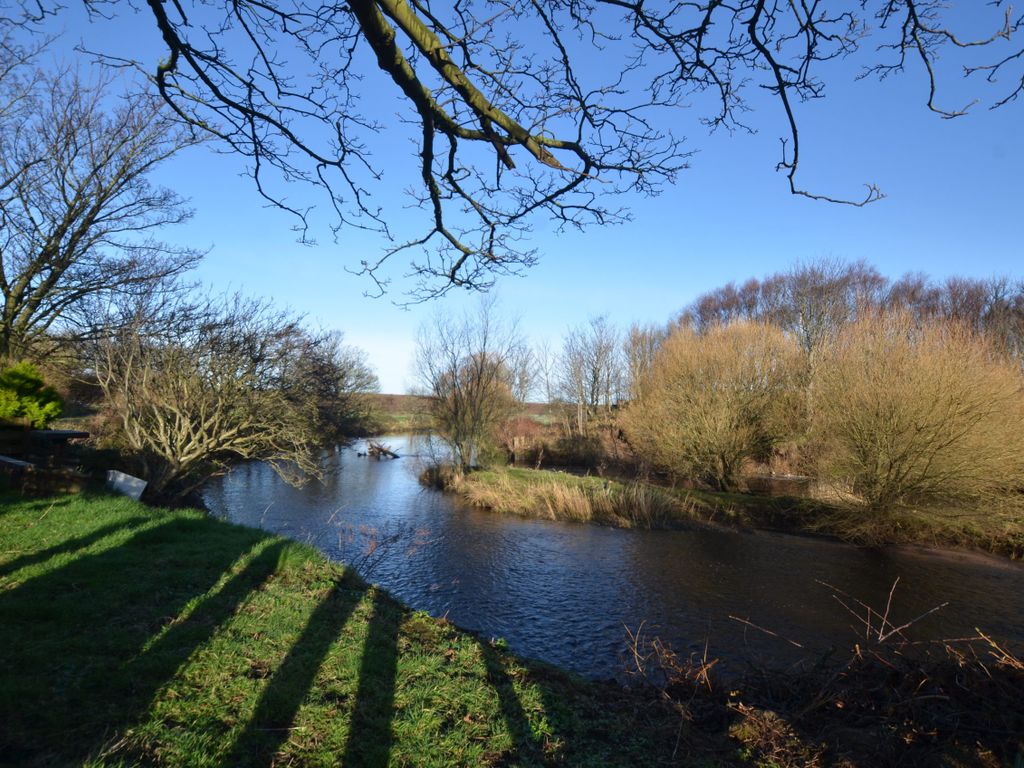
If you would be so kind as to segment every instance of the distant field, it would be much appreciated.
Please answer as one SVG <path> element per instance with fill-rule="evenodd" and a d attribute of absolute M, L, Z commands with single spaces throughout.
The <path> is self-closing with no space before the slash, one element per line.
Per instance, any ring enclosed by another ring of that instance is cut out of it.
<path fill-rule="evenodd" d="M 428 398 L 415 395 L 389 394 L 374 394 L 367 395 L 370 402 L 381 432 L 398 432 L 421 431 L 428 428 L 429 422 L 426 413 Z"/>
<path fill-rule="evenodd" d="M 374 394 L 368 395 L 383 432 L 419 431 L 428 429 L 430 425 L 428 413 L 429 397 L 406 394 Z M 523 415 L 545 425 L 551 421 L 555 412 L 555 406 L 545 403 L 528 403 L 523 406 Z"/>

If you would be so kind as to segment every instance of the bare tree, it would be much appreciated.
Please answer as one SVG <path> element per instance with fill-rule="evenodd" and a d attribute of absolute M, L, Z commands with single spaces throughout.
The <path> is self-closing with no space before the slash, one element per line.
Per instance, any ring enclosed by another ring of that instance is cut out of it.
<path fill-rule="evenodd" d="M 933 285 L 928 276 L 922 273 L 907 273 L 892 283 L 886 292 L 881 306 L 889 310 L 908 312 L 921 319 L 934 319 L 940 317 L 942 312 L 942 302 L 941 291 Z"/>
<path fill-rule="evenodd" d="M 740 286 L 730 283 L 701 295 L 681 312 L 676 323 L 704 334 L 716 327 L 738 321 L 768 322 L 791 332 L 810 356 L 836 336 L 846 325 L 880 310 L 909 313 L 920 322 L 944 320 L 964 324 L 977 333 L 987 335 L 998 347 L 1024 364 L 1024 282 L 1007 277 L 979 278 L 952 276 L 941 282 L 921 273 L 908 273 L 894 281 L 882 276 L 875 267 L 862 261 L 849 263 L 827 258 L 798 265 L 785 272 L 747 281 Z"/>
<path fill-rule="evenodd" d="M 484 298 L 476 313 L 454 318 L 439 313 L 419 330 L 416 363 L 421 382 L 430 395 L 430 409 L 437 434 L 449 445 L 455 470 L 460 473 L 480 462 L 498 425 L 511 416 L 514 410 L 517 362 L 523 359 L 525 348 L 515 324 L 499 319 L 493 298 Z"/>
<path fill-rule="evenodd" d="M 16 49 L 0 46 L 0 121 L 0 288 L 4 294 L 0 315 L 0 357 L 23 355 L 38 339 L 55 332 L 73 336 L 91 325 L 81 311 L 87 301 L 102 294 L 148 292 L 168 277 L 190 268 L 202 255 L 197 251 L 170 246 L 152 238 L 157 229 L 186 220 L 190 214 L 180 197 L 170 190 L 154 187 L 147 177 L 160 163 L 195 140 L 173 125 L 159 99 L 143 94 L 123 96 L 111 110 L 107 106 L 114 97 L 107 82 L 86 83 L 73 70 L 47 74 L 34 69 L 29 58 Z"/>
<path fill-rule="evenodd" d="M 876 297 L 887 281 L 874 268 L 862 261 L 847 263 L 831 258 L 823 258 L 810 263 L 798 265 L 787 275 L 785 300 L 778 320 L 780 325 L 794 333 L 807 355 L 813 355 L 825 341 L 834 336 L 842 327 L 856 319 L 860 308 L 877 306 Z"/>
<path fill-rule="evenodd" d="M 623 219 L 611 193 L 633 190 L 652 192 L 686 166 L 688 151 L 672 131 L 684 106 L 709 128 L 752 129 L 751 114 L 764 101 L 749 94 L 768 94 L 782 143 L 777 165 L 792 194 L 860 206 L 878 199 L 882 192 L 870 183 L 863 198 L 805 189 L 797 180 L 801 159 L 800 102 L 825 97 L 830 63 L 861 50 L 869 52 L 864 73 L 884 78 L 912 67 L 922 76 L 926 107 L 946 119 L 963 115 L 966 109 L 942 104 L 938 63 L 957 59 L 977 79 L 998 84 L 992 103 L 1001 107 L 1024 92 L 1021 49 L 1015 36 L 1022 22 L 1002 0 L 969 10 L 972 16 L 983 14 L 992 34 L 968 40 L 953 29 L 947 0 L 881 0 L 775 3 L 759 0 L 645 3 L 616 0 L 528 0 L 443 6 L 412 0 L 356 0 L 342 5 L 303 0 L 240 0 L 229 3 L 148 0 L 135 6 L 150 16 L 166 47 L 158 65 L 143 64 L 176 114 L 249 158 L 260 192 L 287 208 L 284 194 L 271 183 L 275 176 L 324 186 L 341 225 L 372 226 L 390 236 L 388 212 L 378 208 L 372 195 L 383 175 L 373 153 L 376 134 L 384 134 L 393 148 L 397 129 L 415 142 L 416 196 L 426 221 L 408 240 L 398 237 L 383 259 L 406 248 L 417 249 L 414 270 L 422 279 L 417 296 L 435 295 L 456 286 L 486 286 L 498 275 L 530 265 L 537 256 L 521 239 L 537 215 L 571 228 Z M 364 90 L 379 89 L 382 79 L 404 106 L 405 127 L 385 129 L 359 108 Z M 99 19 L 126 5 L 109 0 L 84 0 Z M 596 49 L 611 66 L 593 66 L 587 55 Z M 58 4 L 41 1 L 31 7 L 54 11 Z M 379 263 L 363 262 L 363 270 L 376 275 Z M 307 211 L 291 208 L 304 222 Z"/>
<path fill-rule="evenodd" d="M 609 322 L 606 315 L 592 318 L 587 324 L 570 330 L 564 341 L 559 363 L 560 373 L 560 390 L 562 399 L 574 407 L 576 412 L 575 430 L 578 435 L 586 436 L 588 422 L 602 410 L 607 414 L 618 399 L 622 386 L 622 373 L 621 346 L 618 332 Z"/>
<path fill-rule="evenodd" d="M 1024 279 L 1013 282 L 1008 278 L 997 277 L 989 281 L 989 291 L 985 319 L 985 331 L 992 339 L 1024 368 Z"/>
<path fill-rule="evenodd" d="M 643 384 L 654 363 L 658 353 L 668 334 L 665 328 L 651 324 L 647 325 L 632 324 L 627 334 L 623 344 L 627 382 L 626 391 L 630 401 L 639 400 L 643 395 Z"/>
<path fill-rule="evenodd" d="M 534 351 L 532 356 L 536 373 L 534 378 L 539 380 L 539 384 L 542 388 L 541 392 L 544 402 L 551 404 L 557 400 L 558 385 L 557 376 L 558 354 L 553 348 L 549 337 L 545 337 Z"/>
<path fill-rule="evenodd" d="M 939 283 L 922 274 L 909 274 L 892 283 L 879 302 L 879 307 L 887 310 L 909 313 L 920 322 L 935 321 L 952 321 L 966 326 L 976 333 L 985 335 L 1001 350 L 1008 354 L 1024 367 L 1024 281 L 1015 281 L 1006 276 L 983 279 L 953 276 Z"/>
<path fill-rule="evenodd" d="M 699 333 L 705 333 L 714 327 L 740 321 L 774 324 L 787 330 L 796 337 L 807 354 L 811 355 L 823 342 L 856 317 L 861 309 L 879 307 L 889 283 L 874 267 L 862 261 L 848 263 L 832 258 L 821 259 L 797 265 L 787 272 L 773 274 L 760 281 L 752 278 L 739 287 L 731 283 L 700 296 L 681 313 L 680 323 L 691 327 Z"/>
<path fill-rule="evenodd" d="M 147 492 L 153 499 L 172 499 L 184 497 L 240 460 L 268 461 L 285 479 L 297 484 L 310 476 L 319 476 L 319 449 L 334 436 L 333 425 L 326 421 L 345 405 L 332 403 L 347 376 L 335 337 L 315 337 L 305 330 L 297 318 L 271 308 L 267 303 L 235 297 L 205 299 L 189 303 L 179 300 L 157 309 L 145 299 L 134 305 L 131 317 L 104 326 L 117 329 L 94 345 L 93 367 L 105 397 L 105 408 L 117 427 L 114 438 L 137 462 L 148 484 Z M 347 380 L 371 383 L 359 359 L 355 358 L 356 372 Z"/>
<path fill-rule="evenodd" d="M 292 362 L 295 367 L 293 377 L 315 400 L 318 411 L 317 419 L 319 438 L 322 444 L 342 443 L 355 436 L 365 435 L 373 423 L 373 409 L 367 394 L 379 391 L 379 381 L 368 362 L 364 350 L 344 343 L 343 333 L 335 331 L 307 335 L 304 344 Z"/>

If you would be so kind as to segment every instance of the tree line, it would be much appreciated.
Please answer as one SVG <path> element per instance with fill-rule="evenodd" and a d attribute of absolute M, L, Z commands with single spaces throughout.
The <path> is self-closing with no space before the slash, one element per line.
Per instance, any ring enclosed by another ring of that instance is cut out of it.
<path fill-rule="evenodd" d="M 760 279 L 753 278 L 740 284 L 730 283 L 701 295 L 683 310 L 677 322 L 702 333 L 716 326 L 739 320 L 768 323 L 784 329 L 795 337 L 809 355 L 838 330 L 866 313 L 882 311 L 906 311 L 921 321 L 953 321 L 989 338 L 996 345 L 1024 363 L 1024 280 L 1001 276 L 982 278 L 955 276 L 939 281 L 920 273 L 908 273 L 895 280 L 884 276 L 874 267 L 862 261 L 847 263 L 834 259 L 823 259 Z"/>
<path fill-rule="evenodd" d="M 477 458 L 509 453 L 509 423 L 528 392 L 547 400 L 558 421 L 541 432 L 527 421 L 517 432 L 548 446 L 547 460 L 665 477 L 721 491 L 741 491 L 750 472 L 810 475 L 835 506 L 860 509 L 863 535 L 883 535 L 902 510 L 917 507 L 998 511 L 1020 502 L 1024 469 L 1024 281 L 954 277 L 938 283 L 920 274 L 890 280 L 867 264 L 822 260 L 737 286 L 733 283 L 698 297 L 665 326 L 633 326 L 622 332 L 602 316 L 569 330 L 556 350 L 549 343 L 529 352 L 513 324 L 503 325 L 502 343 L 480 347 L 475 329 L 500 325 L 491 302 L 461 320 L 462 336 L 440 336 L 433 325 L 424 326 L 420 346 L 434 366 L 419 365 L 424 388 L 431 394 L 436 427 L 443 438 L 452 434 L 447 410 L 455 395 L 445 383 L 460 379 L 459 412 L 472 417 L 460 423 L 460 441 L 476 447 L 456 452 L 459 473 L 469 470 Z M 486 367 L 488 386 L 474 389 L 468 385 Z M 502 404 L 491 410 L 476 401 Z M 510 377 L 518 370 L 516 395 Z"/>

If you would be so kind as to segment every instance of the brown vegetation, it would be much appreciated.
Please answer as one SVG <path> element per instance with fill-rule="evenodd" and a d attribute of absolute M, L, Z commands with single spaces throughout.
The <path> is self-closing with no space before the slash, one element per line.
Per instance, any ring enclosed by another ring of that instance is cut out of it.
<path fill-rule="evenodd" d="M 892 613 L 892 592 L 886 609 L 878 611 L 840 592 L 836 598 L 850 608 L 861 631 L 845 659 L 807 658 L 783 672 L 756 666 L 743 673 L 722 674 L 718 661 L 705 653 L 681 656 L 656 638 L 648 638 L 641 627 L 632 636 L 632 657 L 637 676 L 660 689 L 665 700 L 675 706 L 682 717 L 678 744 L 681 752 L 696 748 L 710 734 L 723 732 L 740 745 L 741 761 L 776 768 L 805 768 L 809 766 L 972 766 L 988 768 L 1019 764 L 1024 757 L 1024 711 L 1020 706 L 1020 692 L 1024 683 L 1024 659 L 979 630 L 973 637 L 911 643 L 905 633 L 914 621 L 896 625 Z M 794 644 L 765 629 L 782 643 Z"/>
<path fill-rule="evenodd" d="M 525 401 L 526 388 L 522 382 L 528 351 L 521 341 L 514 324 L 505 323 L 497 315 L 493 301 L 482 301 L 476 314 L 453 319 L 437 314 L 431 323 L 421 328 L 417 349 L 417 369 L 423 385 L 429 394 L 428 409 L 435 431 L 448 445 L 456 471 L 460 473 L 473 466 L 484 463 L 484 456 L 495 447 L 496 432 L 515 412 L 517 403 Z"/>
<path fill-rule="evenodd" d="M 844 269 L 828 264 L 794 270 L 773 305 L 778 318 L 793 318 L 785 328 L 770 323 L 738 321 L 696 330 L 683 324 L 661 341 L 654 329 L 631 334 L 617 355 L 595 353 L 611 332 L 600 319 L 571 333 L 561 356 L 538 355 L 544 379 L 567 397 L 550 405 L 549 417 L 541 422 L 512 417 L 495 430 L 508 457 L 523 467 L 571 467 L 609 477 L 715 491 L 725 500 L 697 513 L 701 518 L 782 530 L 811 530 L 866 544 L 920 542 L 936 545 L 973 546 L 1018 557 L 1024 545 L 1021 481 L 1024 471 L 1024 380 L 1005 343 L 975 323 L 922 317 L 918 311 L 874 309 L 888 284 L 864 264 Z M 500 510 L 565 519 L 612 521 L 575 489 L 555 491 L 541 475 L 526 494 L 475 480 L 462 489 L 477 504 Z M 803 499 L 778 503 L 725 491 L 776 485 L 780 472 Z M 948 301 L 966 311 L 952 296 L 979 293 L 949 280 Z M 636 398 L 625 404 L 613 402 L 616 380 Z M 588 381 L 606 383 L 592 391 L 563 385 Z M 589 348 L 600 365 L 583 366 Z"/>
<path fill-rule="evenodd" d="M 731 283 L 703 294 L 683 310 L 678 322 L 701 333 L 740 320 L 771 323 L 794 335 L 809 354 L 836 335 L 843 327 L 865 314 L 894 311 L 908 312 L 919 322 L 953 321 L 989 338 L 1002 350 L 1024 364 L 1024 281 L 1003 277 L 983 279 L 954 276 L 938 283 L 922 273 L 910 273 L 892 281 L 864 262 L 844 263 L 834 259 L 821 259 L 758 279 L 753 278 L 738 285 Z"/>
<path fill-rule="evenodd" d="M 866 523 L 876 524 L 902 507 L 970 505 L 976 514 L 986 515 L 1018 496 L 1024 472 L 1024 382 L 1017 367 L 998 353 L 993 344 L 957 323 L 943 322 L 920 323 L 905 312 L 865 317 L 843 330 L 825 349 L 812 381 L 814 397 L 813 432 L 818 451 L 814 459 L 817 475 L 839 491 L 838 499 L 863 510 Z"/>
<path fill-rule="evenodd" d="M 358 354 L 348 354 L 334 335 L 313 335 L 294 317 L 260 302 L 228 297 L 191 304 L 179 303 L 153 313 L 150 305 L 137 306 L 134 322 L 119 322 L 117 331 L 97 343 L 92 364 L 104 395 L 103 409 L 114 426 L 108 439 L 138 465 L 136 469 L 148 482 L 147 495 L 154 500 L 181 499 L 238 461 L 261 460 L 270 463 L 284 478 L 296 483 L 319 474 L 319 450 L 357 422 L 365 411 L 359 393 L 375 381 Z"/>
<path fill-rule="evenodd" d="M 694 506 L 667 490 L 640 482 L 622 483 L 594 477 L 581 477 L 557 473 L 534 473 L 530 470 L 505 470 L 497 472 L 479 472 L 464 476 L 430 475 L 435 483 L 458 493 L 471 505 L 492 510 L 499 513 L 575 522 L 589 522 L 616 527 L 663 528 L 688 517 Z"/>
<path fill-rule="evenodd" d="M 702 337 L 687 328 L 680 328 L 665 341 L 643 386 L 644 398 L 632 404 L 621 420 L 631 443 L 641 455 L 678 477 L 694 477 L 719 490 L 735 490 L 744 461 L 751 459 L 767 460 L 776 444 L 797 432 L 802 408 L 799 392 L 804 367 L 798 346 L 779 329 L 757 323 L 740 323 L 712 329 Z"/>

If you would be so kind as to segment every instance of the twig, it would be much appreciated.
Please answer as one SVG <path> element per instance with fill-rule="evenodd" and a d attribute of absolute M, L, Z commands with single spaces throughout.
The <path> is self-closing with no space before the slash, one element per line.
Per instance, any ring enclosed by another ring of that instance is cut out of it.
<path fill-rule="evenodd" d="M 782 636 L 777 633 L 755 624 L 746 619 L 744 619 L 731 615 L 730 614 L 729 618 L 771 636 L 784 641 L 798 648 L 804 649 L 803 645 L 795 641 Z"/>
<path fill-rule="evenodd" d="M 52 502 L 50 505 L 36 521 L 36 523 L 41 522 L 49 513 L 53 508 L 56 502 Z"/>

